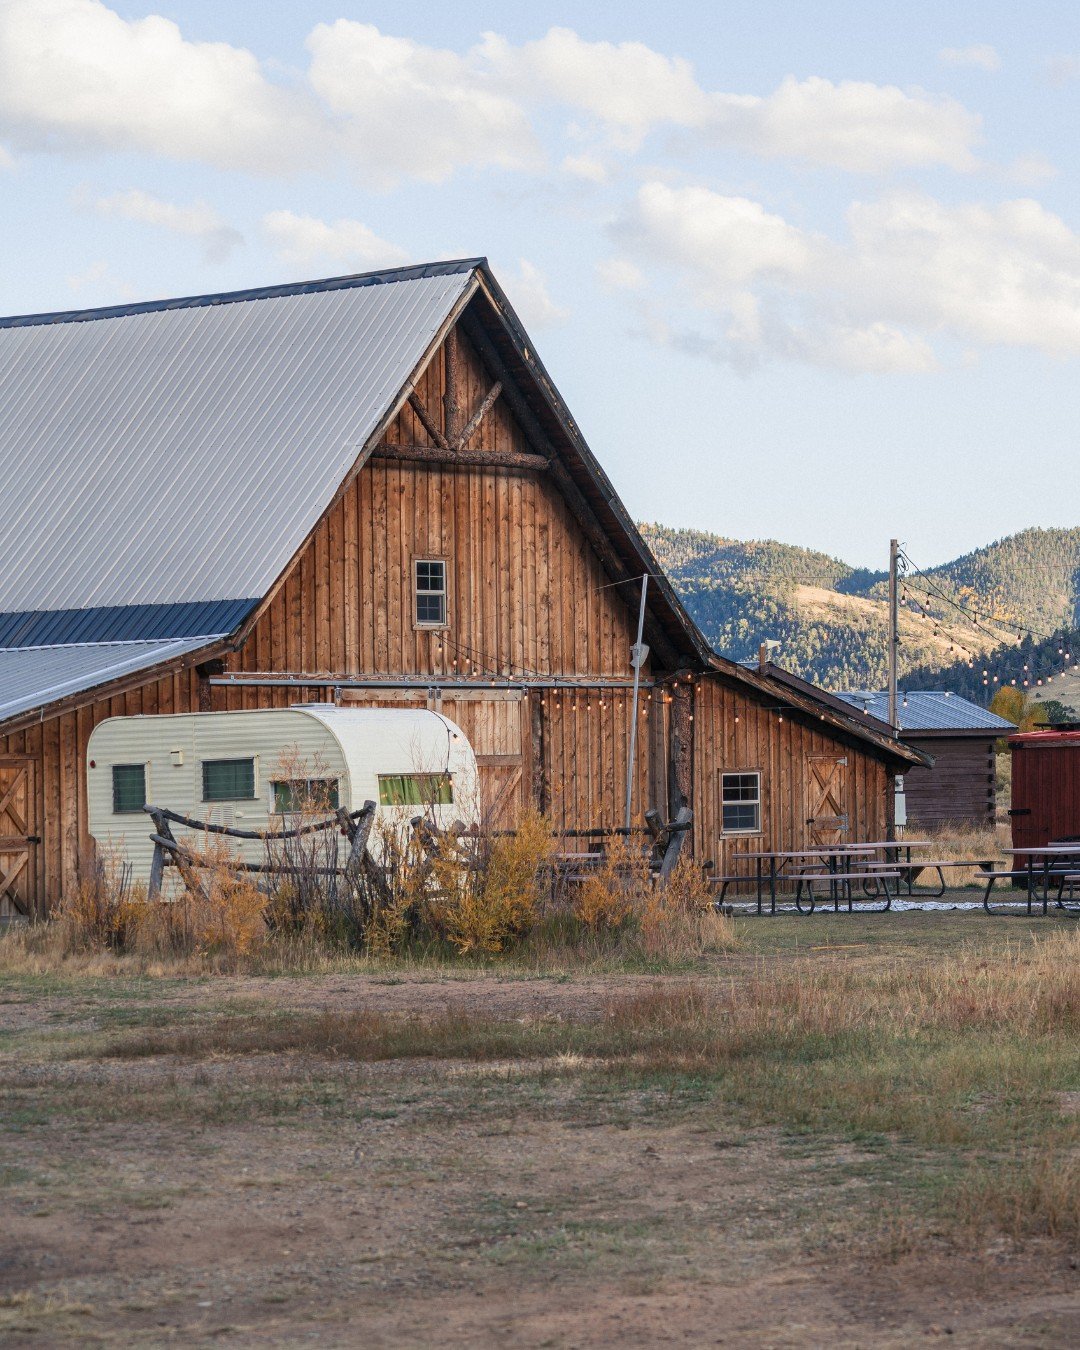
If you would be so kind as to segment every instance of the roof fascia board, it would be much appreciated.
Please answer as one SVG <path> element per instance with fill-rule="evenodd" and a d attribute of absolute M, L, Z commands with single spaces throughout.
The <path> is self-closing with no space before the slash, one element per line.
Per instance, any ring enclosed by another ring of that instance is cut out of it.
<path fill-rule="evenodd" d="M 270 606 L 310 545 L 327 514 L 344 495 L 404 406 L 425 371 L 476 292 L 478 284 L 476 270 L 448 313 L 403 387 L 360 449 L 351 467 L 305 538 L 265 596 L 230 639 L 233 650 L 241 647 L 258 621 Z"/>
<path fill-rule="evenodd" d="M 178 309 L 196 308 L 379 285 L 429 277 L 452 275 L 474 270 L 486 261 L 482 258 L 468 258 L 389 269 L 250 289 L 124 304 L 93 309 L 49 312 L 0 318 L 0 329 L 87 322 L 99 319 L 119 318 Z"/>

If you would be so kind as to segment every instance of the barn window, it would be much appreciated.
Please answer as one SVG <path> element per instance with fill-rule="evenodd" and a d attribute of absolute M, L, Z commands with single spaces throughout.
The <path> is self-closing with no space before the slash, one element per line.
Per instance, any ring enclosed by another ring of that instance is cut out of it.
<path fill-rule="evenodd" d="M 273 811 L 277 814 L 297 813 L 307 811 L 314 812 L 336 810 L 339 805 L 339 788 L 337 779 L 312 778 L 300 780 L 276 781 L 272 782 L 273 800 Z"/>
<path fill-rule="evenodd" d="M 255 798 L 255 777 L 254 760 L 250 758 L 234 759 L 204 760 L 202 765 L 203 801 L 213 801 L 251 800 Z"/>
<path fill-rule="evenodd" d="M 447 596 L 446 561 L 437 559 L 415 559 L 414 564 L 414 600 L 415 622 L 418 627 L 441 628 L 446 626 Z"/>
<path fill-rule="evenodd" d="M 379 797 L 381 806 L 425 806 L 449 804 L 453 802 L 452 777 L 445 773 L 421 773 L 417 774 L 379 775 Z"/>
<path fill-rule="evenodd" d="M 147 798 L 146 787 L 146 764 L 119 764 L 112 767 L 112 780 L 113 814 L 124 814 L 141 812 Z"/>
<path fill-rule="evenodd" d="M 758 833 L 761 827 L 760 796 L 761 774 L 756 771 L 721 772 L 722 827 L 723 833 Z"/>

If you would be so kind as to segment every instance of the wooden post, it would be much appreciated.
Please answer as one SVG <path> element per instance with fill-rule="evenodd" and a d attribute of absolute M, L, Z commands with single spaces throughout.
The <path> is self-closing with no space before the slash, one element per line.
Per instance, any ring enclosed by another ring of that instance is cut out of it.
<path fill-rule="evenodd" d="M 459 378 L 459 341 L 456 328 L 452 328 L 447 334 L 444 344 L 444 363 L 445 377 L 444 402 L 444 437 L 449 445 L 454 445 L 458 438 L 460 425 Z"/>
<path fill-rule="evenodd" d="M 693 794 L 693 723 L 692 719 L 693 697 L 692 685 L 684 681 L 674 683 L 672 687 L 672 700 L 670 707 L 669 810 L 676 819 L 681 808 L 691 805 Z"/>
<path fill-rule="evenodd" d="M 551 805 L 550 782 L 546 757 L 545 733 L 546 729 L 545 708 L 541 701 L 541 694 L 536 690 L 531 690 L 529 696 L 531 747 L 532 791 L 532 800 L 537 809 L 544 815 L 549 813 Z"/>

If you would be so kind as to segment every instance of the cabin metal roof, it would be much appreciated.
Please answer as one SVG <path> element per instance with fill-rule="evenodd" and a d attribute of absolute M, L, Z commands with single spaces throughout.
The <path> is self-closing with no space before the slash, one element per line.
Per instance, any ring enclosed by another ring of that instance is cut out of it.
<path fill-rule="evenodd" d="M 187 656 L 213 642 L 213 636 L 201 635 L 196 637 L 169 641 L 143 641 L 21 648 L 0 650 L 0 722 L 31 712 L 58 701 L 150 668 Z"/>
<path fill-rule="evenodd" d="M 308 535 L 473 281 L 476 260 L 178 300 L 0 320 L 0 478 L 3 482 L 4 529 L 0 537 L 0 615 L 23 612 L 230 600 L 265 595 Z"/>
<path fill-rule="evenodd" d="M 1004 735 L 1016 728 L 1013 724 L 974 703 L 955 694 L 943 691 L 902 691 L 898 697 L 897 710 L 901 735 L 922 732 L 983 731 L 989 734 Z M 886 691 L 846 691 L 837 693 L 837 697 L 859 711 L 882 722 L 888 722 L 888 695 Z"/>

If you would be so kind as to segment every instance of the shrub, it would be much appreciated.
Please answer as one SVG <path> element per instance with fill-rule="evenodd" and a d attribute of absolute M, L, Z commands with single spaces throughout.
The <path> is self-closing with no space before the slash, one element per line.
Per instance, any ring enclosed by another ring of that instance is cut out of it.
<path fill-rule="evenodd" d="M 127 950 L 132 944 L 139 926 L 144 920 L 147 908 L 145 889 L 133 886 L 130 865 L 121 861 L 113 850 L 101 846 L 90 866 L 84 870 L 74 893 L 64 897 L 55 915 L 56 930 L 65 949 L 72 951 Z"/>

